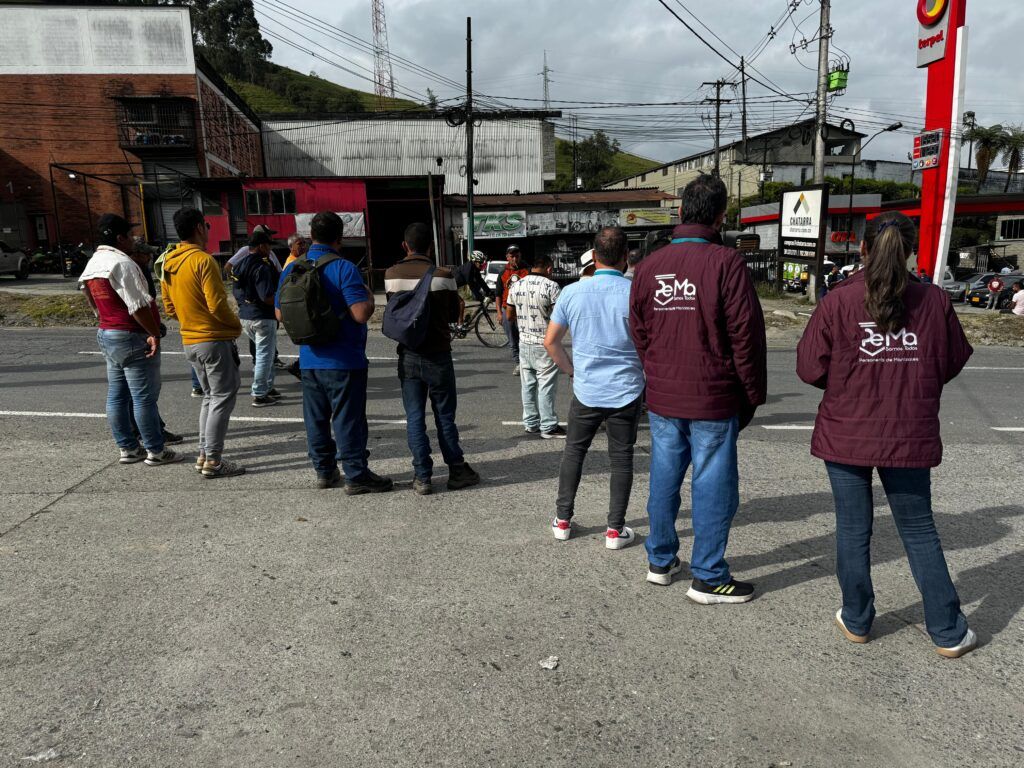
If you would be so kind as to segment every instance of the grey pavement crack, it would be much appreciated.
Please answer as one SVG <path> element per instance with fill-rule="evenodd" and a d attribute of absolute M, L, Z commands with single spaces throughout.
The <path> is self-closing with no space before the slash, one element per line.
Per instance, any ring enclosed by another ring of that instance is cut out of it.
<path fill-rule="evenodd" d="M 18 529 L 26 523 L 40 515 L 46 513 L 56 504 L 61 501 L 81 486 L 93 478 L 101 472 L 109 468 L 119 461 L 119 459 L 115 459 L 110 462 L 100 467 L 70 487 L 61 492 L 60 495 L 9 528 L 0 532 L 0 538 L 4 537 Z"/>

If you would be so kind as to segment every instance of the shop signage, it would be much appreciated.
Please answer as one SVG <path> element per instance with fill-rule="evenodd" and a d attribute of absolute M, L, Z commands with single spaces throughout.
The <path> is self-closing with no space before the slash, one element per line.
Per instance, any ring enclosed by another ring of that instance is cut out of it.
<path fill-rule="evenodd" d="M 336 212 L 342 219 L 344 224 L 343 233 L 343 238 L 362 238 L 366 237 L 364 212 Z M 295 231 L 305 237 L 309 237 L 311 221 L 315 214 L 311 213 L 295 214 Z"/>
<path fill-rule="evenodd" d="M 527 233 L 527 216 L 525 210 L 517 211 L 498 211 L 474 212 L 474 239 L 501 239 L 525 237 Z M 462 215 L 464 232 L 468 222 L 467 213 Z"/>
<path fill-rule="evenodd" d="M 654 226 L 670 226 L 676 222 L 674 209 L 658 207 L 659 208 L 642 208 L 622 209 L 619 213 L 620 226 L 625 227 Z"/>
<path fill-rule="evenodd" d="M 919 23 L 917 64 L 918 68 L 924 67 L 945 57 L 948 36 L 949 18 L 948 10 L 951 0 L 917 0 L 917 15 Z"/>
<path fill-rule="evenodd" d="M 922 133 L 914 137 L 914 143 L 912 157 L 912 171 L 938 168 L 940 158 L 942 153 L 943 137 L 943 130 L 939 129 Z"/>

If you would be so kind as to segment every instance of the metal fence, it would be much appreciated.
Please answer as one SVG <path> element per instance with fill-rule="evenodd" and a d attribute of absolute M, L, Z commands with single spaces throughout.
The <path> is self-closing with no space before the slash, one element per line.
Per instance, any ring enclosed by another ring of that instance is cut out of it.
<path fill-rule="evenodd" d="M 742 253 L 755 285 L 765 285 L 772 286 L 776 285 L 778 271 L 779 267 L 777 253 L 777 249 L 750 251 Z"/>

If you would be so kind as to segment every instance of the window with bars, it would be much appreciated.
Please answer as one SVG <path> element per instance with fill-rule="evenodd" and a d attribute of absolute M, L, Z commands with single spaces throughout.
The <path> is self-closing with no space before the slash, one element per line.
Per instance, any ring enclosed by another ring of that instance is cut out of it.
<path fill-rule="evenodd" d="M 246 192 L 246 210 L 248 215 L 295 214 L 296 208 L 295 189 L 280 189 L 278 190 L 250 190 Z"/>
<path fill-rule="evenodd" d="M 1009 240 L 1024 239 L 1024 219 L 1010 219 L 1001 221 L 1000 228 L 1000 239 Z"/>

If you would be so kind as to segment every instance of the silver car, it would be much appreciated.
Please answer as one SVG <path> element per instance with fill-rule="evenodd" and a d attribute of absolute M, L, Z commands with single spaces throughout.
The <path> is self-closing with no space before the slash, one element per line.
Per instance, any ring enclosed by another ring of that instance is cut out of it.
<path fill-rule="evenodd" d="M 0 241 L 0 274 L 12 274 L 16 279 L 23 280 L 28 278 L 30 261 L 28 256 L 22 251 L 8 245 L 6 242 Z"/>

